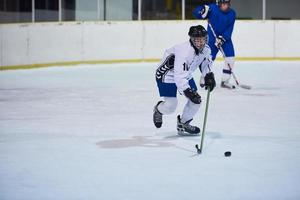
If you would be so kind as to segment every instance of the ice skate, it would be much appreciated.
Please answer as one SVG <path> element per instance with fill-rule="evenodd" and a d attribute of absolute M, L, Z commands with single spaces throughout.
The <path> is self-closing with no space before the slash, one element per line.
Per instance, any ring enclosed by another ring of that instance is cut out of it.
<path fill-rule="evenodd" d="M 221 84 L 221 88 L 234 89 L 236 88 L 235 85 L 234 85 L 230 83 L 228 82 L 230 81 L 222 81 Z"/>
<path fill-rule="evenodd" d="M 159 101 L 155 107 L 154 106 L 153 115 L 153 122 L 155 126 L 155 127 L 160 128 L 162 125 L 162 113 L 160 113 L 158 109 L 158 105 L 164 101 Z"/>
<path fill-rule="evenodd" d="M 183 136 L 198 136 L 200 132 L 200 128 L 199 128 L 195 126 L 190 125 L 190 123 L 192 120 L 192 119 L 184 123 L 181 122 L 181 119 L 179 115 L 177 117 L 177 125 L 178 135 Z"/>

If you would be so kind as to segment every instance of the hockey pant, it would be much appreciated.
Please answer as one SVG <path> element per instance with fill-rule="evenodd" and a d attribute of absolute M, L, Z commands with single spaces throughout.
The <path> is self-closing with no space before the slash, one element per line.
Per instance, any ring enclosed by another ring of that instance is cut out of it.
<path fill-rule="evenodd" d="M 167 114 L 165 115 L 171 114 L 174 112 L 175 112 L 178 102 L 177 98 L 175 97 L 164 97 L 164 101 L 163 102 L 159 104 L 158 109 L 162 114 Z M 200 107 L 200 104 L 196 104 L 192 102 L 188 99 L 188 100 L 184 107 L 183 112 L 181 116 L 181 121 L 184 123 L 192 119 L 198 111 Z"/>

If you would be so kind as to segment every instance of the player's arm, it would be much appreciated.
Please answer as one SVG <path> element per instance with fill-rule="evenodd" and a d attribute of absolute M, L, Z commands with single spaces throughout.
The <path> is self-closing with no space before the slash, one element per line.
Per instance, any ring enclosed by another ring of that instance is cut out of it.
<path fill-rule="evenodd" d="M 201 5 L 200 5 L 194 9 L 193 14 L 197 19 L 207 19 L 209 16 L 209 14 L 211 10 L 211 5 L 216 3 L 216 1 L 214 0 L 202 0 Z"/>
<path fill-rule="evenodd" d="M 177 53 L 176 55 L 175 53 L 174 71 L 174 80 L 178 90 L 181 94 L 187 89 L 190 88 L 187 78 L 188 76 L 188 67 L 186 63 L 185 58 L 184 56 L 180 55 Z"/>
<path fill-rule="evenodd" d="M 196 7 L 193 12 L 193 16 L 194 14 L 195 18 L 200 19 L 207 19 L 209 16 L 209 14 L 211 10 L 210 11 L 210 6 L 208 5 L 201 5 L 197 7 Z"/>
<path fill-rule="evenodd" d="M 194 103 L 196 104 L 200 104 L 201 102 L 201 96 L 195 91 L 190 87 L 188 77 L 188 67 L 184 54 L 182 55 L 183 54 L 177 52 L 176 54 L 175 52 L 174 74 L 174 77 L 175 83 L 179 92 L 182 94 L 183 94 Z"/>
<path fill-rule="evenodd" d="M 202 77 L 204 77 L 204 83 L 205 89 L 210 88 L 210 92 L 211 91 L 215 88 L 216 84 L 214 76 L 214 73 L 212 71 L 212 61 L 210 53 L 210 51 L 209 51 L 207 56 L 204 59 L 199 66 L 199 68 L 202 74 Z"/>

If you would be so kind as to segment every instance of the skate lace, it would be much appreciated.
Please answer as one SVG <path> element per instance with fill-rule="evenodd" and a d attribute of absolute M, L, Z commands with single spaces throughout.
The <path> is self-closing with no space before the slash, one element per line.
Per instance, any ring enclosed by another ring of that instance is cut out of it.
<path fill-rule="evenodd" d="M 185 124 L 185 128 L 189 129 L 190 130 L 195 131 L 196 127 L 189 124 Z"/>

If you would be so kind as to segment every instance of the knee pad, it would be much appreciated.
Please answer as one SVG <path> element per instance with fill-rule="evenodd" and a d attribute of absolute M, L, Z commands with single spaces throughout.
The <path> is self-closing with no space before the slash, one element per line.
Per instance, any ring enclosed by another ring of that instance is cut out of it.
<path fill-rule="evenodd" d="M 187 103 L 190 108 L 194 110 L 198 110 L 200 108 L 201 102 L 200 104 L 196 104 L 189 100 L 188 103 Z"/>
<path fill-rule="evenodd" d="M 192 119 L 193 119 L 194 115 L 198 112 L 199 109 L 201 104 L 196 104 L 189 100 L 188 101 L 185 106 L 182 114 L 182 122 L 184 123 Z"/>
<path fill-rule="evenodd" d="M 165 98 L 163 103 L 159 104 L 158 109 L 162 114 L 171 114 L 176 110 L 178 102 L 177 98 L 169 97 L 167 97 Z"/>

